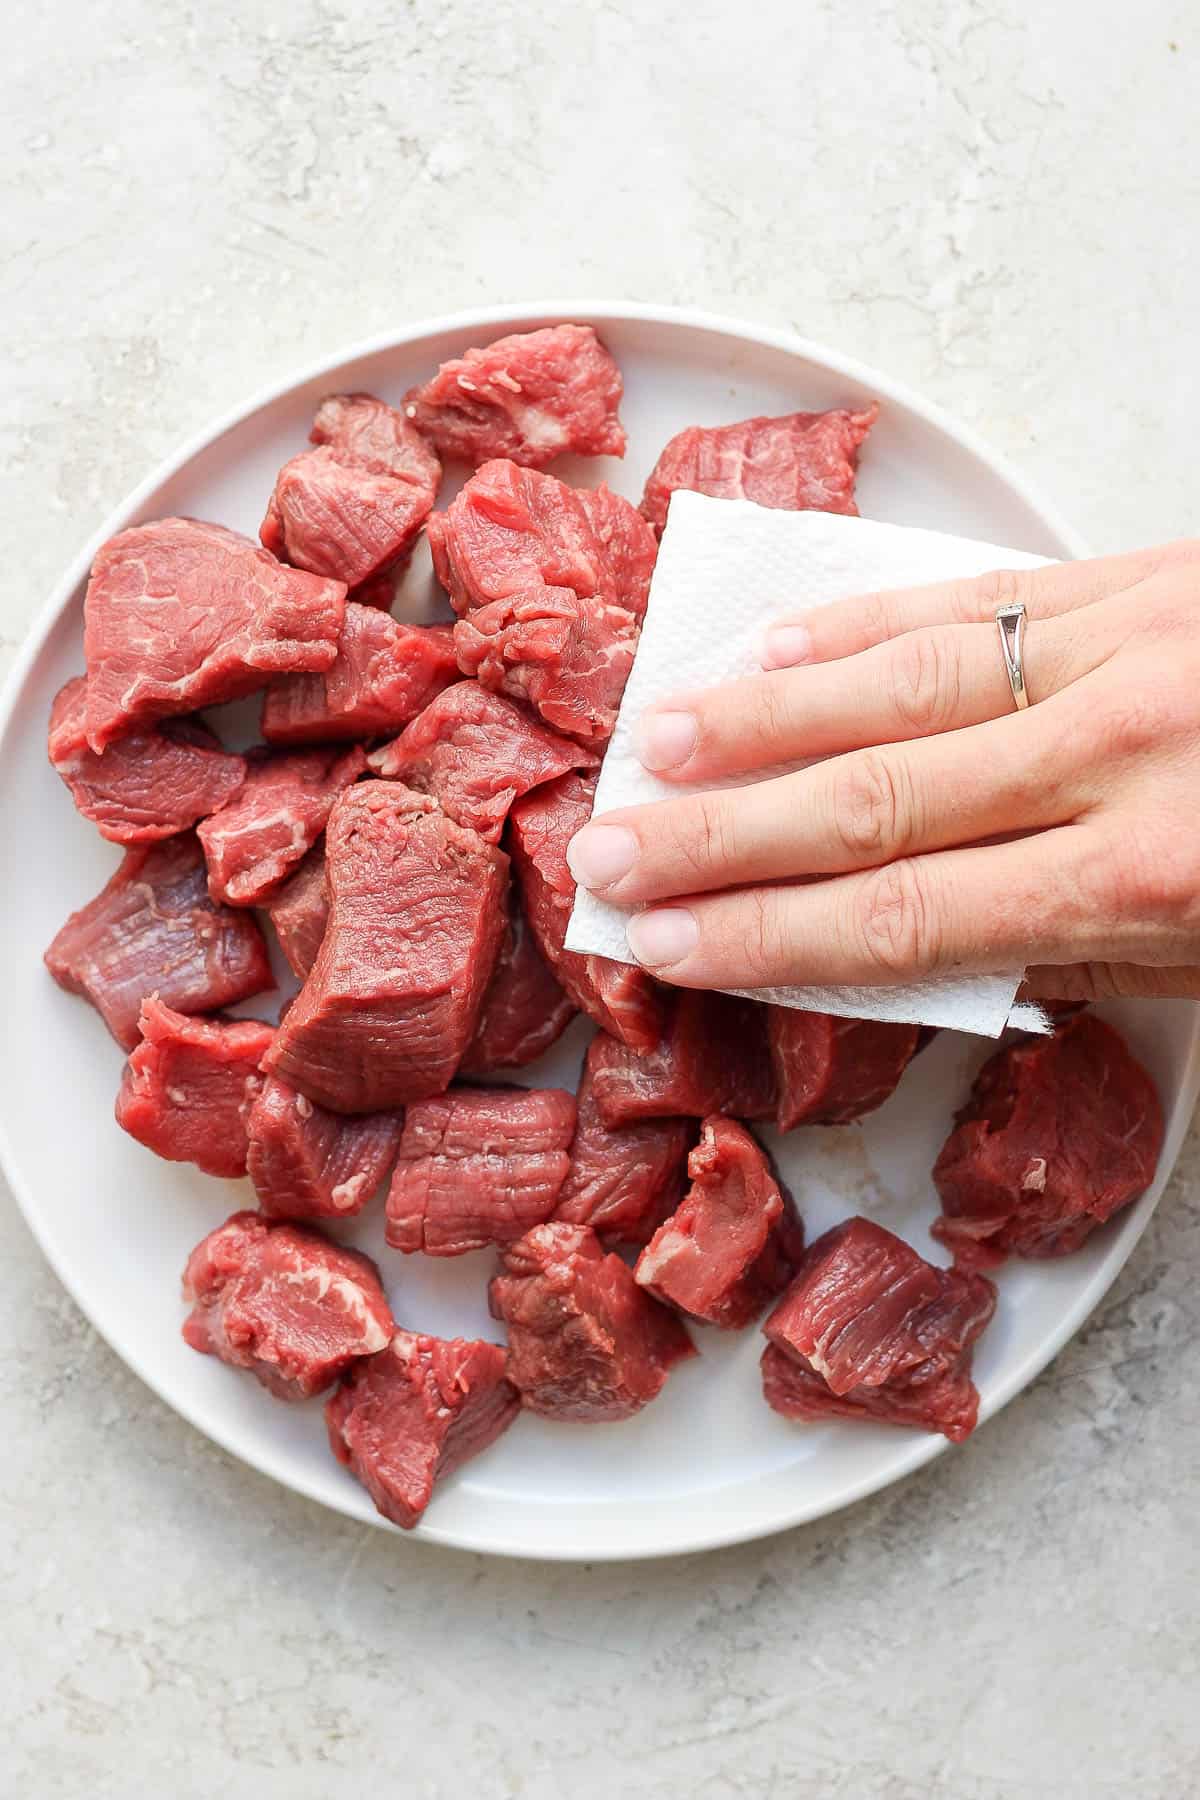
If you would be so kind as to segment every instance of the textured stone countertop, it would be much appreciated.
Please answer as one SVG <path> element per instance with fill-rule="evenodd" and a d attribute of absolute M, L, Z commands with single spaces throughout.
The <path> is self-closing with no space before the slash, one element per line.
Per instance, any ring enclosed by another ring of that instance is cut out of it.
<path fill-rule="evenodd" d="M 1088 0 L 760 0 L 604 0 L 560 7 L 529 0 L 262 0 L 202 9 L 178 0 L 17 0 L 0 137 L 0 301 L 7 370 L 0 433 L 0 624 L 6 662 L 68 554 L 165 451 L 251 391 L 349 340 L 446 308 L 554 293 L 693 303 L 795 329 L 905 377 L 1005 450 L 1100 549 L 1196 531 L 1197 294 L 1200 290 L 1200 19 L 1187 0 L 1098 9 Z M 1153 1225 L 1093 1322 L 1039 1381 L 963 1451 L 841 1516 L 752 1546 L 656 1565 L 541 1568 L 434 1551 L 328 1515 L 232 1462 L 157 1402 L 96 1338 L 46 1267 L 7 1196 L 0 1212 L 0 1353 L 6 1373 L 0 1497 L 5 1605 L 0 1793 L 12 1800 L 380 1796 L 420 1800 L 783 1796 L 817 1800 L 1179 1800 L 1200 1792 L 1197 1593 L 1200 1579 L 1200 1144 L 1193 1136 Z"/>

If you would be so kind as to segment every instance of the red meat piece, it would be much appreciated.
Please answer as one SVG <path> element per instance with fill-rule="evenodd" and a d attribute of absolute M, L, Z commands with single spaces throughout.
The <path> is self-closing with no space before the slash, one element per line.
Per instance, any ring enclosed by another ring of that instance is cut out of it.
<path fill-rule="evenodd" d="M 272 685 L 265 695 L 261 719 L 262 735 L 269 743 L 286 746 L 381 736 L 396 731 L 414 717 L 444 688 L 460 679 L 451 626 L 415 626 L 402 623 L 381 610 L 352 603 L 347 604 L 335 663 L 323 674 L 288 677 Z"/>
<path fill-rule="evenodd" d="M 443 1095 L 409 1106 L 387 1202 L 387 1241 L 395 1249 L 438 1256 L 457 1256 L 493 1243 L 508 1244 L 553 1214 L 568 1167 L 568 1150 L 576 1123 L 575 1097 L 560 1089 L 476 1088 L 456 1086 Z"/>
<path fill-rule="evenodd" d="M 566 951 L 563 945 L 574 901 L 575 883 L 566 863 L 566 846 L 591 815 L 596 776 L 571 773 L 518 799 L 510 812 L 511 850 L 526 917 L 539 950 L 571 999 L 605 1030 L 636 1050 L 652 1049 L 660 1040 L 664 1016 L 663 992 L 642 969 L 601 957 Z"/>
<path fill-rule="evenodd" d="M 263 1083 L 248 1117 L 248 1169 L 262 1214 L 270 1218 L 311 1219 L 343 1219 L 360 1213 L 391 1169 L 399 1144 L 404 1119 L 398 1111 L 347 1117 L 318 1106 L 275 1076 Z"/>
<path fill-rule="evenodd" d="M 431 515 L 427 529 L 435 570 L 460 617 L 495 602 L 542 588 L 569 589 L 582 600 L 620 607 L 640 621 L 644 611 L 658 547 L 652 531 L 629 502 L 607 489 L 577 490 L 551 476 L 520 468 L 513 461 L 495 460 L 482 466 L 445 510 Z"/>
<path fill-rule="evenodd" d="M 259 1065 L 274 1036 L 274 1027 L 255 1021 L 216 1021 L 180 1015 L 152 995 L 143 1002 L 138 1023 L 143 1037 L 126 1064 L 116 1104 L 116 1120 L 132 1137 L 167 1160 L 193 1163 L 210 1175 L 232 1178 L 247 1173 L 247 1115 L 262 1084 Z"/>
<path fill-rule="evenodd" d="M 325 1414 L 332 1452 L 366 1488 L 381 1515 L 407 1530 L 415 1527 L 428 1505 L 435 1485 L 484 1450 L 505 1431 L 519 1412 L 519 1396 L 505 1377 L 506 1354 L 501 1347 L 481 1341 L 445 1340 L 397 1329 L 388 1347 L 354 1365 L 326 1403 Z"/>
<path fill-rule="evenodd" d="M 234 905 L 257 905 L 277 889 L 320 837 L 338 794 L 365 773 L 366 757 L 360 746 L 347 751 L 325 749 L 279 755 L 252 752 L 248 758 L 245 784 L 234 799 L 197 828 L 208 865 L 209 890 L 214 899 Z"/>
<path fill-rule="evenodd" d="M 167 518 L 125 530 L 102 546 L 93 565 L 85 603 L 88 744 L 97 753 L 141 723 L 235 699 L 263 687 L 275 675 L 327 669 L 334 659 L 345 606 L 345 585 L 284 566 L 250 540 L 221 526 L 189 519 Z"/>
<path fill-rule="evenodd" d="M 769 1119 L 775 1112 L 775 1085 L 767 1051 L 765 1009 L 760 1003 L 706 990 L 680 990 L 672 999 L 665 1030 L 659 1044 L 647 1053 L 631 1055 L 629 1047 L 604 1036 L 595 1043 L 591 1063 L 597 1104 L 604 1121 L 612 1128 L 648 1118 L 721 1114 L 747 1119 Z"/>
<path fill-rule="evenodd" d="M 325 933 L 329 910 L 323 837 L 307 854 L 291 877 L 268 897 L 265 907 L 289 966 L 303 980 L 315 960 Z"/>
<path fill-rule="evenodd" d="M 818 1422 L 830 1417 L 863 1417 L 939 1431 L 956 1443 L 970 1434 L 976 1423 L 979 1397 L 970 1377 L 971 1349 L 993 1315 L 997 1290 L 987 1278 L 933 1267 L 905 1242 L 874 1222 L 857 1216 L 827 1232 L 809 1248 L 792 1283 L 763 1326 L 774 1352 L 763 1357 L 764 1390 L 769 1404 L 788 1416 Z"/>
<path fill-rule="evenodd" d="M 606 1040 L 599 1033 L 589 1047 L 577 1096 L 578 1120 L 571 1151 L 571 1164 L 554 1218 L 593 1227 L 603 1243 L 645 1244 L 682 1198 L 688 1151 L 696 1132 L 692 1121 L 684 1118 L 653 1119 L 614 1129 L 604 1124 L 594 1094 L 593 1065 L 596 1049 Z"/>
<path fill-rule="evenodd" d="M 1163 1144 L 1163 1112 L 1152 1081 L 1113 1028 L 1090 1012 L 1070 1016 L 1051 1037 L 1036 1037 L 999 1051 L 984 1064 L 933 1169 L 943 1211 L 933 1228 L 933 1235 L 951 1248 L 960 1267 L 991 1266 L 1011 1255 L 1035 1259 L 1064 1255 L 1079 1248 L 1094 1230 L 1145 1191 L 1152 1180 Z"/>
<path fill-rule="evenodd" d="M 704 1120 L 700 1140 L 687 1161 L 692 1186 L 673 1215 L 660 1227 L 637 1261 L 634 1278 L 657 1297 L 704 1322 L 728 1329 L 744 1328 L 789 1284 L 803 1253 L 804 1230 L 789 1194 L 778 1185 L 765 1151 L 742 1125 L 720 1116 Z"/>
<path fill-rule="evenodd" d="M 625 609 L 578 597 L 571 590 L 541 586 L 475 610 L 454 628 L 454 645 L 460 668 L 486 688 L 525 700 L 555 730 L 596 747 L 608 742 L 638 645 L 639 625 Z"/>
<path fill-rule="evenodd" d="M 315 1230 L 267 1221 L 252 1211 L 238 1211 L 200 1243 L 189 1257 L 183 1276 L 184 1298 L 193 1308 L 183 1327 L 184 1340 L 194 1349 L 251 1372 L 275 1397 L 289 1401 L 307 1399 L 331 1386 L 357 1358 L 375 1354 L 388 1344 L 395 1328 L 375 1264 L 362 1253 L 334 1244 Z"/>
<path fill-rule="evenodd" d="M 340 1112 L 377 1112 L 427 1097 L 447 1087 L 472 1036 L 503 935 L 508 859 L 500 850 L 446 819 L 432 800 L 391 782 L 372 781 L 344 791 L 335 806 L 325 835 L 330 917 L 317 959 L 280 1029 L 267 1066 L 311 1099 Z"/>
<path fill-rule="evenodd" d="M 356 585 L 348 592 L 347 603 L 376 608 L 388 613 L 392 611 L 396 598 L 397 582 L 404 565 L 398 564 L 378 572 L 363 582 Z"/>
<path fill-rule="evenodd" d="M 130 1051 L 139 1043 L 138 1016 L 142 1000 L 153 992 L 172 1009 L 189 1014 L 219 1009 L 274 987 L 266 943 L 252 916 L 215 904 L 208 895 L 204 855 L 194 834 L 187 832 L 156 845 L 128 849 L 116 873 L 92 901 L 69 917 L 45 954 L 46 966 L 60 986 L 87 999 L 99 1012 L 115 1039 Z"/>
<path fill-rule="evenodd" d="M 319 407 L 309 438 L 315 447 L 291 459 L 280 472 L 259 534 L 265 547 L 291 564 L 355 586 L 407 555 L 432 507 L 442 475 L 437 455 L 404 415 L 369 394 L 331 395 Z"/>
<path fill-rule="evenodd" d="M 624 456 L 627 438 L 617 416 L 623 389 L 619 368 L 589 325 L 563 324 L 506 337 L 442 364 L 431 381 L 408 392 L 405 403 L 406 416 L 447 457 L 479 464 L 493 458 L 509 458 L 529 468 L 542 468 L 561 453 Z"/>
<path fill-rule="evenodd" d="M 508 1324 L 508 1377 L 519 1390 L 523 1407 L 549 1417 L 591 1422 L 619 1420 L 632 1416 L 658 1394 L 672 1366 L 696 1352 L 679 1318 L 644 1293 L 619 1255 L 604 1252 L 596 1233 L 588 1227 L 556 1221 L 537 1226 L 502 1254 L 502 1271 L 489 1285 L 492 1314 Z"/>
<path fill-rule="evenodd" d="M 510 884 L 507 931 L 480 1012 L 474 1035 L 458 1071 L 465 1076 L 487 1075 L 497 1070 L 522 1067 L 536 1060 L 556 1042 L 577 1014 L 577 1008 L 562 989 L 538 948 L 526 922 L 514 890 Z"/>
<path fill-rule="evenodd" d="M 785 1132 L 801 1124 L 841 1124 L 868 1114 L 889 1098 L 919 1046 L 920 1026 L 843 1018 L 781 1006 L 767 1006 L 766 1010 L 768 1043 L 778 1091 L 776 1123 Z"/>
<path fill-rule="evenodd" d="M 231 799 L 241 786 L 246 771 L 243 757 L 225 751 L 213 733 L 195 721 L 180 719 L 115 740 L 101 756 L 88 749 L 86 733 L 87 680 L 80 675 L 66 684 L 55 697 L 51 711 L 48 747 L 50 761 L 71 792 L 79 813 L 96 824 L 103 837 L 122 844 L 153 841 L 178 834 Z"/>
<path fill-rule="evenodd" d="M 510 808 L 518 796 L 575 768 L 592 769 L 598 761 L 592 753 L 545 729 L 522 710 L 471 681 L 460 681 L 433 699 L 400 736 L 371 755 L 370 766 L 381 776 L 400 779 L 416 791 L 431 793 L 452 820 L 477 831 L 489 841 L 498 843 Z"/>
<path fill-rule="evenodd" d="M 777 510 L 811 510 L 856 515 L 854 488 L 860 448 L 879 414 L 876 403 L 859 413 L 838 409 L 820 413 L 796 413 L 774 418 L 760 416 L 721 427 L 689 427 L 668 441 L 647 481 L 640 510 L 660 533 L 666 522 L 670 495 L 682 488 L 718 498 L 743 499 Z"/>

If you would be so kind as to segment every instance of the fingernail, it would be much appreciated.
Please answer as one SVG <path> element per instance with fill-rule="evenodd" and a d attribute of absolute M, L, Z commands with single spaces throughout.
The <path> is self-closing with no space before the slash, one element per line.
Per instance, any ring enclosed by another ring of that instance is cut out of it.
<path fill-rule="evenodd" d="M 638 841 L 632 831 L 622 827 L 593 823 L 582 828 L 569 843 L 566 854 L 568 868 L 578 884 L 589 890 L 606 888 L 618 881 L 632 869 L 638 853 Z"/>
<path fill-rule="evenodd" d="M 797 624 L 784 624 L 768 628 L 764 636 L 760 660 L 764 669 L 784 668 L 805 661 L 812 652 L 812 637 L 807 627 Z"/>
<path fill-rule="evenodd" d="M 626 930 L 628 946 L 639 963 L 650 968 L 668 967 L 681 961 L 696 948 L 699 938 L 698 924 L 693 913 L 687 908 L 671 907 L 642 912 L 629 920 Z"/>
<path fill-rule="evenodd" d="M 634 748 L 644 767 L 653 772 L 671 769 L 682 765 L 694 752 L 698 738 L 698 724 L 694 714 L 678 711 L 648 712 L 638 721 L 634 731 Z"/>

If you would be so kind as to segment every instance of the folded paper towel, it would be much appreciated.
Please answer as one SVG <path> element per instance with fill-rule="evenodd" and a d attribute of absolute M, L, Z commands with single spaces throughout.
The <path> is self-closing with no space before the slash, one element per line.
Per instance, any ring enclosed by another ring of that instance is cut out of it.
<path fill-rule="evenodd" d="M 700 688 L 757 672 L 762 629 L 778 616 L 857 594 L 979 574 L 998 568 L 1033 568 L 1049 559 L 965 538 L 838 515 L 770 510 L 745 501 L 719 500 L 680 490 L 672 498 L 639 647 L 599 779 L 593 815 L 669 797 L 680 789 L 645 770 L 634 753 L 631 729 L 645 708 L 682 689 Z M 754 990 L 752 998 L 849 1017 L 895 1020 L 998 1036 L 1009 1022 L 1031 1030 L 1047 1029 L 1040 1008 L 1014 1005 L 1020 971 L 895 987 L 795 987 Z M 629 911 L 579 890 L 566 937 L 567 949 L 633 963 L 624 930 Z"/>

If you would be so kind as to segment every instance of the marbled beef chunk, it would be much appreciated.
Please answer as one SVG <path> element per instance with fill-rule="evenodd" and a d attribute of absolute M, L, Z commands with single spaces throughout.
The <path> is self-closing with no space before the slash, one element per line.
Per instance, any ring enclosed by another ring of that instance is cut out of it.
<path fill-rule="evenodd" d="M 688 1151 L 696 1136 L 695 1122 L 686 1118 L 657 1118 L 612 1128 L 605 1123 L 596 1102 L 593 1066 L 607 1038 L 598 1033 L 589 1047 L 577 1096 L 577 1126 L 570 1153 L 571 1165 L 554 1215 L 557 1220 L 592 1226 L 603 1244 L 644 1245 L 674 1209 L 683 1195 Z"/>
<path fill-rule="evenodd" d="M 680 990 L 671 997 L 665 1030 L 657 1046 L 642 1054 L 632 1054 L 628 1047 L 607 1036 L 598 1041 L 591 1064 L 597 1106 L 606 1123 L 614 1127 L 645 1119 L 684 1115 L 698 1118 L 717 1113 L 744 1119 L 771 1119 L 775 1108 L 775 1083 L 767 1051 L 766 1008 L 756 1002 L 705 990 Z"/>
<path fill-rule="evenodd" d="M 257 1021 L 208 1020 L 179 1014 L 152 996 L 143 1002 L 139 1020 L 142 1039 L 125 1066 L 114 1113 L 119 1126 L 165 1160 L 191 1162 L 212 1176 L 235 1178 L 247 1173 L 247 1117 L 262 1084 L 259 1065 L 274 1036 L 274 1027 Z"/>
<path fill-rule="evenodd" d="M 620 1420 L 635 1414 L 659 1393 L 672 1366 L 696 1352 L 679 1318 L 644 1292 L 619 1256 L 604 1251 L 595 1232 L 588 1227 L 555 1221 L 534 1228 L 502 1254 L 502 1272 L 493 1279 L 489 1290 L 492 1313 L 507 1324 L 509 1349 L 508 1376 L 520 1392 L 523 1407 L 549 1417 L 588 1422 Z"/>
<path fill-rule="evenodd" d="M 345 584 L 286 567 L 250 540 L 222 526 L 184 518 L 167 518 L 127 529 L 108 541 L 95 558 L 85 601 L 88 743 L 97 754 L 140 724 L 238 698 L 265 686 L 274 675 L 327 669 L 334 660 L 345 607 Z"/>
<path fill-rule="evenodd" d="M 273 1075 L 262 1086 L 247 1117 L 248 1150 L 247 1165 L 261 1212 L 269 1218 L 332 1220 L 348 1218 L 360 1213 L 389 1172 L 398 1150 L 404 1117 L 397 1111 L 351 1116 L 334 1113 L 318 1105 Z"/>
<path fill-rule="evenodd" d="M 320 405 L 309 437 L 314 447 L 292 458 L 280 472 L 259 534 L 265 546 L 288 563 L 355 586 L 407 556 L 434 502 L 441 477 L 440 462 L 429 444 L 404 415 L 370 394 L 331 395 Z"/>
<path fill-rule="evenodd" d="M 562 1090 L 455 1086 L 444 1094 L 408 1106 L 400 1150 L 387 1201 L 387 1241 L 396 1250 L 454 1257 L 490 1244 L 509 1244 L 552 1215 L 568 1168 L 568 1150 L 576 1121 L 575 1096 Z"/>
<path fill-rule="evenodd" d="M 435 1486 L 494 1442 L 513 1421 L 520 1407 L 517 1393 L 505 1376 L 506 1355 L 502 1347 L 482 1341 L 448 1340 L 397 1329 L 388 1347 L 354 1364 L 325 1406 L 330 1447 L 367 1490 L 381 1515 L 407 1530 L 416 1526 L 429 1502 Z"/>
<path fill-rule="evenodd" d="M 660 533 L 665 524 L 671 494 L 680 488 L 719 498 L 748 499 L 765 508 L 856 514 L 855 479 L 860 449 L 879 412 L 875 403 L 859 413 L 838 409 L 820 413 L 795 413 L 778 417 L 756 417 L 725 426 L 688 428 L 668 441 L 647 481 L 642 502 L 642 512 Z"/>
<path fill-rule="evenodd" d="M 312 967 L 324 936 L 329 912 L 329 900 L 326 877 L 324 840 L 323 835 L 304 858 L 292 875 L 266 898 L 264 908 L 274 928 L 286 960 L 296 975 L 303 979 Z"/>
<path fill-rule="evenodd" d="M 591 326 L 567 323 L 507 336 L 442 364 L 431 380 L 407 393 L 404 413 L 444 456 L 477 465 L 492 458 L 509 458 L 528 468 L 541 468 L 561 453 L 623 456 L 627 440 L 618 415 L 623 388 L 619 369 Z"/>
<path fill-rule="evenodd" d="M 742 1125 L 721 1116 L 704 1120 L 700 1141 L 688 1159 L 691 1187 L 672 1216 L 662 1225 L 640 1255 L 635 1270 L 636 1281 L 655 1296 L 703 1322 L 729 1329 L 743 1329 L 787 1286 L 803 1253 L 803 1228 L 790 1196 L 779 1184 L 764 1150 Z"/>
<path fill-rule="evenodd" d="M 575 883 L 566 863 L 566 846 L 590 817 L 597 777 L 572 772 L 518 799 L 511 811 L 511 849 L 525 914 L 538 947 L 568 995 L 605 1030 L 636 1050 L 650 1050 L 660 1041 L 665 1007 L 663 992 L 642 969 L 602 957 L 566 951 L 563 945 L 574 901 Z"/>
<path fill-rule="evenodd" d="M 281 886 L 321 835 L 338 794 L 365 773 L 366 759 L 360 746 L 349 749 L 327 749 L 285 754 L 250 752 L 245 782 L 232 801 L 197 827 L 208 865 L 209 892 L 215 900 L 236 905 L 259 905 Z"/>
<path fill-rule="evenodd" d="M 182 832 L 232 799 L 245 779 L 245 761 L 241 755 L 226 752 L 214 734 L 197 721 L 180 719 L 135 731 L 112 742 L 100 756 L 88 748 L 86 732 L 87 681 L 82 675 L 67 683 L 56 696 L 51 709 L 48 749 L 50 762 L 67 786 L 81 815 L 94 823 L 104 838 L 123 844 L 156 841 Z"/>
<path fill-rule="evenodd" d="M 1083 1011 L 1061 1022 L 1052 1037 L 1035 1037 L 999 1051 L 982 1067 L 968 1100 L 934 1166 L 934 1179 L 943 1209 L 932 1233 L 953 1250 L 957 1265 L 988 1267 L 1011 1255 L 1028 1258 L 1058 1257 L 1079 1248 L 1096 1228 L 1138 1197 L 1151 1184 L 1162 1147 L 1165 1122 L 1152 1080 L 1130 1052 L 1119 1033 L 1093 1013 Z"/>
<path fill-rule="evenodd" d="M 577 1015 L 577 1007 L 562 988 L 539 949 L 526 922 L 514 884 L 510 883 L 506 934 L 480 1012 L 475 1032 L 461 1062 L 459 1074 L 477 1077 L 524 1066 L 540 1057 L 553 1045 Z"/>
<path fill-rule="evenodd" d="M 471 681 L 460 681 L 435 697 L 395 740 L 372 753 L 369 761 L 376 773 L 390 779 L 399 779 L 415 790 L 433 795 L 451 820 L 480 832 L 489 842 L 499 842 L 511 805 L 521 795 L 572 770 L 596 768 L 598 760 L 591 752 L 546 729 L 513 703 Z"/>
<path fill-rule="evenodd" d="M 765 1007 L 770 1054 L 778 1091 L 776 1122 L 786 1132 L 802 1124 L 842 1124 L 873 1111 L 891 1096 L 918 1047 L 921 1029 L 914 1025 L 843 1018 L 781 1006 Z"/>
<path fill-rule="evenodd" d="M 826 1232 L 806 1252 L 795 1278 L 763 1326 L 770 1346 L 762 1359 L 765 1398 L 773 1408 L 789 1417 L 814 1422 L 842 1416 L 917 1426 L 959 1442 L 975 1428 L 979 1397 L 971 1378 L 972 1347 L 995 1312 L 996 1289 L 986 1277 L 933 1267 L 903 1240 L 872 1221 L 857 1216 Z"/>
<path fill-rule="evenodd" d="M 312 1100 L 340 1112 L 381 1112 L 441 1092 L 448 1086 L 474 1031 L 503 935 L 508 859 L 500 850 L 446 819 L 434 801 L 392 782 L 370 781 L 344 791 L 335 806 L 325 834 L 330 917 L 317 959 L 279 1031 L 266 1066 Z"/>
<path fill-rule="evenodd" d="M 389 1343 L 395 1327 L 374 1262 L 360 1252 L 334 1244 L 315 1230 L 266 1221 L 253 1211 L 239 1211 L 203 1240 L 190 1255 L 184 1272 L 183 1293 L 192 1310 L 183 1327 L 184 1340 L 194 1349 L 251 1372 L 277 1399 L 304 1400 L 327 1389 L 358 1358 L 375 1354 Z"/>
<path fill-rule="evenodd" d="M 248 913 L 213 903 L 208 892 L 204 855 L 194 834 L 189 832 L 153 845 L 128 849 L 115 875 L 92 901 L 69 917 L 44 955 L 48 970 L 61 987 L 83 996 L 99 1011 L 115 1040 L 131 1051 L 139 1042 L 138 1017 L 142 1000 L 153 993 L 174 1010 L 189 1014 L 216 1010 L 275 987 L 266 944 L 257 922 Z"/>
<path fill-rule="evenodd" d="M 272 684 L 264 698 L 260 729 L 266 742 L 290 746 L 379 737 L 392 734 L 417 716 L 441 690 L 461 679 L 451 626 L 422 626 L 403 623 L 380 610 L 351 601 L 347 605 L 335 662 L 324 673 L 286 677 Z"/>

